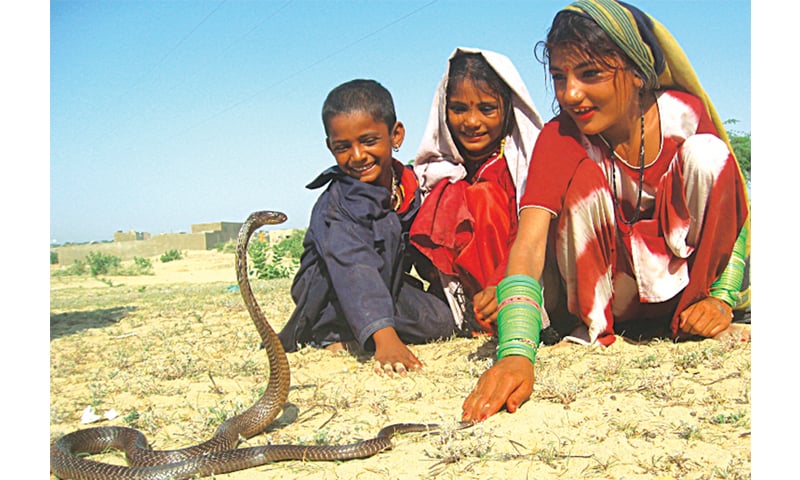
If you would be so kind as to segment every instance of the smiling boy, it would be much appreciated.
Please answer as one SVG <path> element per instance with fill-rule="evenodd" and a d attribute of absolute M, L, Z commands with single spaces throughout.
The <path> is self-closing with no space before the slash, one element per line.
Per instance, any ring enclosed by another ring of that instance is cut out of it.
<path fill-rule="evenodd" d="M 354 341 L 365 350 L 375 352 L 376 372 L 403 375 L 409 370 L 421 368 L 422 364 L 406 345 L 448 337 L 454 333 L 455 323 L 446 303 L 415 284 L 406 273 L 411 267 L 408 230 L 420 204 L 417 180 L 412 169 L 392 158 L 392 149 L 397 150 L 404 140 L 405 130 L 403 124 L 397 121 L 392 96 L 379 82 L 359 79 L 344 83 L 331 91 L 324 102 L 322 113 L 327 145 L 337 164 L 327 169 L 306 187 L 313 190 L 328 185 L 314 206 L 305 239 L 300 268 L 294 280 L 291 292 L 297 308 L 279 335 L 286 351 L 293 351 L 304 344 L 336 350 Z"/>

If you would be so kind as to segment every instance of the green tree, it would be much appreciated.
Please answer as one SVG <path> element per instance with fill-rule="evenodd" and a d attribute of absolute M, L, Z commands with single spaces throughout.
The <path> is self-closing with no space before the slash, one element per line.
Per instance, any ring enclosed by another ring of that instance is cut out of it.
<path fill-rule="evenodd" d="M 731 129 L 727 129 L 728 136 L 735 155 L 748 185 L 750 185 L 751 179 L 751 137 L 749 132 L 747 133 Z M 724 122 L 725 125 L 735 125 L 739 121 L 734 119 L 729 119 Z"/>

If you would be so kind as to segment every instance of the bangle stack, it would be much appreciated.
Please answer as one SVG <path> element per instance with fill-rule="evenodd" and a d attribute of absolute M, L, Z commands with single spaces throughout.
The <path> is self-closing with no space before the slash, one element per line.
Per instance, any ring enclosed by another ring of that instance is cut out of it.
<path fill-rule="evenodd" d="M 542 288 L 538 281 L 528 275 L 512 275 L 503 279 L 497 286 L 498 314 L 497 321 L 498 337 L 497 356 L 498 360 L 511 355 L 525 356 L 534 364 L 539 344 L 542 322 L 541 318 Z"/>
<path fill-rule="evenodd" d="M 743 227 L 736 241 L 728 264 L 723 272 L 720 276 L 711 286 L 710 291 L 710 295 L 723 301 L 733 308 L 740 302 L 740 292 L 743 281 L 745 268 L 745 254 L 748 231 L 746 227 Z"/>

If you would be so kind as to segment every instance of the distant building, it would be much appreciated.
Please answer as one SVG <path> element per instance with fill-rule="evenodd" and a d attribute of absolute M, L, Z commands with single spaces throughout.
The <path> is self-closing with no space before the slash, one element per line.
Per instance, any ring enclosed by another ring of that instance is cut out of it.
<path fill-rule="evenodd" d="M 114 242 L 128 241 L 133 240 L 146 240 L 150 238 L 150 232 L 138 232 L 131 230 L 127 232 L 118 231 L 114 233 Z"/>
<path fill-rule="evenodd" d="M 114 242 L 74 245 L 67 245 L 54 248 L 58 256 L 59 265 L 70 265 L 77 260 L 83 261 L 91 251 L 119 257 L 123 260 L 130 260 L 136 257 L 151 257 L 160 255 L 172 249 L 181 250 L 210 250 L 221 244 L 236 240 L 242 223 L 226 222 L 210 222 L 191 225 L 191 233 L 168 233 L 152 235 L 147 232 L 137 232 L 133 230 L 127 232 L 117 231 L 114 235 Z M 265 231 L 265 240 L 274 243 L 288 237 L 292 233 L 292 229 Z"/>

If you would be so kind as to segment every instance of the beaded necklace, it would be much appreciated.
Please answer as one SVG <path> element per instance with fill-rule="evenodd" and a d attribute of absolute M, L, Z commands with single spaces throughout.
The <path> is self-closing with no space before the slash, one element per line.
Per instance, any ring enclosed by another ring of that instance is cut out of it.
<path fill-rule="evenodd" d="M 398 211 L 401 206 L 404 198 L 404 190 L 399 178 L 396 175 L 395 169 L 393 165 L 391 169 L 392 173 L 392 182 L 391 201 L 393 208 L 393 210 Z"/>
<path fill-rule="evenodd" d="M 600 134 L 600 138 L 604 141 L 611 151 L 611 181 L 614 205 L 616 215 L 621 223 L 630 226 L 637 222 L 640 218 L 640 212 L 644 179 L 645 161 L 645 131 L 644 114 L 640 114 L 641 134 L 641 138 L 639 156 L 639 172 L 637 202 L 632 220 L 626 220 L 619 203 L 615 176 L 616 164 L 615 159 L 619 155 L 615 152 L 615 148 Z"/>

